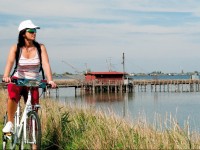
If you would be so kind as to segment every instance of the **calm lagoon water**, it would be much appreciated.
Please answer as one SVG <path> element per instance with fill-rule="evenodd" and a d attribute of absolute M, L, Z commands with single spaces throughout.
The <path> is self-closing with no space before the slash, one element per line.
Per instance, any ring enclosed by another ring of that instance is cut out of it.
<path fill-rule="evenodd" d="M 185 122 L 189 121 L 190 126 L 194 129 L 199 131 L 200 123 L 200 92 L 146 92 L 120 93 L 109 93 L 95 94 L 77 95 L 75 98 L 75 93 L 74 88 L 60 88 L 59 91 L 59 96 L 58 100 L 64 102 L 62 103 L 76 104 L 84 106 L 92 106 L 98 109 L 105 111 L 106 113 L 113 112 L 118 115 L 122 117 L 126 117 L 132 120 L 138 119 L 138 117 L 145 117 L 148 122 L 152 123 L 155 119 L 155 115 L 159 115 L 165 121 L 167 114 L 169 118 L 169 114 L 176 119 L 181 127 L 183 127 Z M 55 93 L 52 92 L 52 97 L 53 95 L 55 99 Z"/>
<path fill-rule="evenodd" d="M 185 123 L 189 121 L 189 124 L 192 130 L 199 130 L 200 126 L 200 92 L 152 92 L 149 90 L 145 92 L 136 91 L 132 93 L 107 93 L 87 94 L 83 95 L 79 94 L 75 97 L 75 92 L 74 88 L 59 88 L 59 97 L 57 100 L 61 101 L 64 103 L 77 104 L 80 106 L 92 106 L 103 111 L 107 113 L 111 112 L 117 114 L 118 116 L 125 117 L 131 120 L 139 119 L 137 117 L 145 117 L 149 123 L 153 123 L 156 117 L 154 116 L 159 116 L 164 120 L 169 119 L 170 114 L 178 123 L 182 128 Z M 158 77 L 158 79 L 189 79 L 190 77 L 186 75 L 182 76 L 166 76 Z M 147 77 L 142 76 L 142 77 L 138 76 L 133 78 L 144 79 L 152 79 L 151 75 Z M 55 98 L 55 93 L 52 89 L 51 96 Z"/>

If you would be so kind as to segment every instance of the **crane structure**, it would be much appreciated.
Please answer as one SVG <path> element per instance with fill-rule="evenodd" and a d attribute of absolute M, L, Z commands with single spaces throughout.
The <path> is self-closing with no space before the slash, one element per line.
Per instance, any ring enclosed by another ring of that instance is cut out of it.
<path fill-rule="evenodd" d="M 75 73 L 80 74 L 84 73 L 80 71 L 71 64 L 63 60 L 61 61 L 66 64 L 72 68 L 75 72 Z"/>
<path fill-rule="evenodd" d="M 112 68 L 116 69 L 115 68 L 114 64 L 111 63 L 111 58 L 110 56 L 107 60 L 106 58 L 106 61 L 109 73 L 110 72 L 114 70 Z M 108 59 L 109 59 L 109 60 L 108 61 Z"/>

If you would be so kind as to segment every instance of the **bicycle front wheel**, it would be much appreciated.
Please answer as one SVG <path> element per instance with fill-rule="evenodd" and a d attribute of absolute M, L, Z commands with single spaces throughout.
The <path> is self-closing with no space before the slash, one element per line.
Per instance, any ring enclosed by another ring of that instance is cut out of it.
<path fill-rule="evenodd" d="M 28 116 L 26 122 L 26 131 L 23 130 L 23 132 L 21 138 L 22 138 L 21 141 L 21 149 L 41 149 L 41 135 L 42 137 L 41 131 L 41 127 L 40 120 L 37 113 L 34 111 L 32 111 L 28 113 Z"/>

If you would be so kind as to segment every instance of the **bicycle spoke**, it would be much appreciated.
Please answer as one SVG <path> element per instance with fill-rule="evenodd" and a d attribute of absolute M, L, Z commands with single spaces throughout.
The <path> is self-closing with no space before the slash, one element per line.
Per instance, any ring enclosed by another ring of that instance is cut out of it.
<path fill-rule="evenodd" d="M 34 147 L 35 148 L 40 149 L 41 145 L 41 126 L 39 118 L 37 113 L 33 111 L 32 111 L 28 113 L 27 123 L 26 127 L 26 131 L 22 131 L 25 132 L 26 132 L 26 139 L 23 139 L 24 141 L 24 149 L 30 149 Z M 24 138 L 24 136 L 22 137 Z"/>

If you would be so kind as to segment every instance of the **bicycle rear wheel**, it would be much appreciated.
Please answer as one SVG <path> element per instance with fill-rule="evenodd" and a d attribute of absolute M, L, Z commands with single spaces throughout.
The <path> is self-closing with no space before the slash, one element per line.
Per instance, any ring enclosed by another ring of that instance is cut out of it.
<path fill-rule="evenodd" d="M 21 139 L 21 143 L 20 145 L 21 149 L 41 149 L 41 135 L 42 137 L 41 131 L 41 127 L 40 120 L 37 113 L 34 111 L 32 111 L 28 113 L 28 116 L 26 122 L 26 131 L 23 130 L 21 138 L 23 139 Z M 26 139 L 24 135 L 24 134 L 26 134 Z"/>

